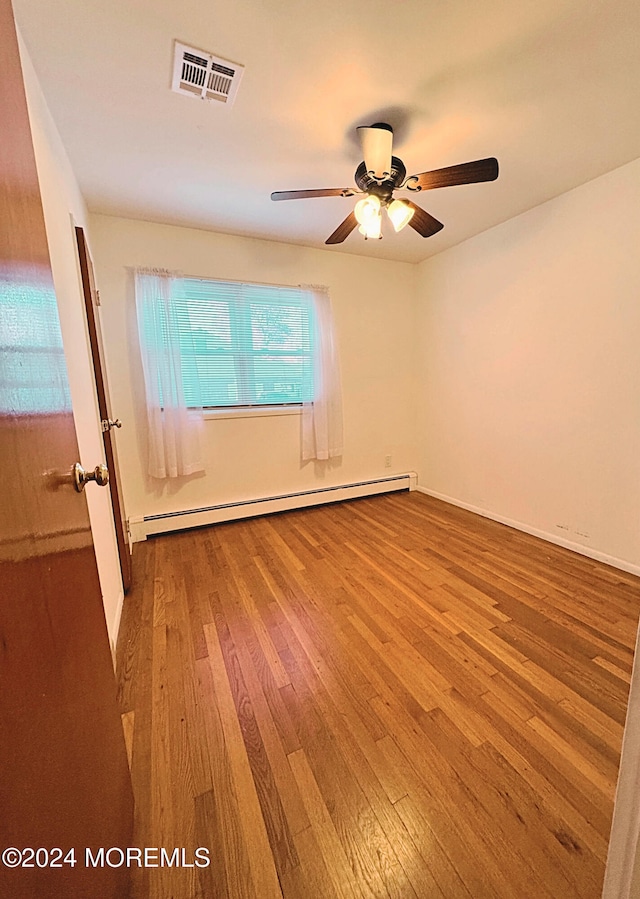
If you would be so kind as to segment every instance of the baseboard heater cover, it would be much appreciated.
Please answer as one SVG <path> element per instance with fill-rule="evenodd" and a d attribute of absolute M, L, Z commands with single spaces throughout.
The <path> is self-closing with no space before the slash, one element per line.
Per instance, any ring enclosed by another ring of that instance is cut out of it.
<path fill-rule="evenodd" d="M 129 519 L 132 541 L 137 542 L 149 536 L 249 517 L 390 492 L 416 489 L 418 476 L 413 472 L 383 478 L 318 488 L 312 490 L 219 504 L 201 508 L 176 511 Z"/>

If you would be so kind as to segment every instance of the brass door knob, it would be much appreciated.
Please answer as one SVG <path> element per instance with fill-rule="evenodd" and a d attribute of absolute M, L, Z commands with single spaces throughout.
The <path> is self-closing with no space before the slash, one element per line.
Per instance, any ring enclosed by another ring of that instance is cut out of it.
<path fill-rule="evenodd" d="M 78 461 L 74 466 L 73 471 L 74 485 L 77 492 L 82 492 L 87 482 L 91 481 L 95 481 L 98 486 L 107 486 L 109 479 L 109 473 L 106 465 L 102 464 L 97 465 L 93 471 L 87 472 Z"/>

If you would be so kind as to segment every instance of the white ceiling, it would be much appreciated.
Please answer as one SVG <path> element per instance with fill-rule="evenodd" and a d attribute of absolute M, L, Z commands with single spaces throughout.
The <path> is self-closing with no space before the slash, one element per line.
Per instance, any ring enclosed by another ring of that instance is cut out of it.
<path fill-rule="evenodd" d="M 126 0 L 14 0 L 16 17 L 88 206 L 93 211 L 318 247 L 353 208 L 354 198 L 327 198 L 271 203 L 272 190 L 354 186 L 353 175 L 361 156 L 355 126 L 385 120 L 395 128 L 394 154 L 403 158 L 409 174 L 489 156 L 499 157 L 499 181 L 424 192 L 411 197 L 445 224 L 443 232 L 425 240 L 409 228 L 397 235 L 387 226 L 382 241 L 366 241 L 356 232 L 331 251 L 416 262 L 640 156 L 640 3 L 636 0 L 353 0 Z M 234 107 L 181 96 L 170 90 L 174 39 L 246 66 Z"/>

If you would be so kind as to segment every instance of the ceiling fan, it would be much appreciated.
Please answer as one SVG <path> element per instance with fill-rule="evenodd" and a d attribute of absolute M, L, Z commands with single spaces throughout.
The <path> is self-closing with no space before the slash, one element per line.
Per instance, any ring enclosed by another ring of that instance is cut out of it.
<path fill-rule="evenodd" d="M 334 196 L 349 197 L 362 194 L 354 209 L 324 243 L 329 244 L 342 243 L 357 226 L 366 239 L 381 239 L 382 209 L 386 208 L 395 230 L 399 231 L 408 224 L 423 237 L 428 237 L 443 229 L 443 224 L 409 199 L 393 199 L 393 191 L 403 189 L 416 192 L 449 186 L 495 180 L 498 176 L 498 162 L 496 158 L 486 158 L 406 177 L 406 168 L 402 160 L 392 154 L 393 129 L 387 123 L 376 123 L 370 126 L 358 126 L 364 158 L 355 171 L 356 188 L 336 188 L 272 192 L 271 197 L 273 201 Z"/>

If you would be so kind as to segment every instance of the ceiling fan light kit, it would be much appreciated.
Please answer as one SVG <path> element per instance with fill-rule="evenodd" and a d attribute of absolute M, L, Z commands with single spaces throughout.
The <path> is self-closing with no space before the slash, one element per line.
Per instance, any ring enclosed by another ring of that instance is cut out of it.
<path fill-rule="evenodd" d="M 378 197 L 374 195 L 367 195 L 357 202 L 354 208 L 354 214 L 360 226 L 359 231 L 364 235 L 365 239 L 379 239 L 382 237 L 381 230 L 381 203 Z"/>
<path fill-rule="evenodd" d="M 365 240 L 370 239 L 382 239 L 382 218 L 380 214 L 378 214 L 371 218 L 366 224 L 359 227 L 359 232 L 364 235 Z"/>
<path fill-rule="evenodd" d="M 273 192 L 271 200 L 298 199 L 315 197 L 364 195 L 356 204 L 354 209 L 325 242 L 330 245 L 343 242 L 357 226 L 366 239 L 381 239 L 382 207 L 386 209 L 395 230 L 400 231 L 408 224 L 423 237 L 428 237 L 443 229 L 443 224 L 410 200 L 393 198 L 393 192 L 399 188 L 414 192 L 464 184 L 496 180 L 499 172 L 498 160 L 494 157 L 486 158 L 406 177 L 406 168 L 401 159 L 392 155 L 393 130 L 387 123 L 377 123 L 371 126 L 358 126 L 364 158 L 354 173 L 357 190 L 350 188 L 339 188 Z"/>
<path fill-rule="evenodd" d="M 387 207 L 387 212 L 390 219 L 396 232 L 400 231 L 409 223 L 415 212 L 408 202 L 401 199 L 393 199 Z"/>

